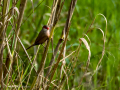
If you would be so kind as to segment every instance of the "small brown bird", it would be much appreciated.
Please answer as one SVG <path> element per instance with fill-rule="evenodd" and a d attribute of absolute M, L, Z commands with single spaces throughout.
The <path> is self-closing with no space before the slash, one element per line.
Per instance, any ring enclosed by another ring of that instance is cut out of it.
<path fill-rule="evenodd" d="M 46 25 L 45 24 L 42 28 L 42 29 L 39 34 L 35 41 L 36 42 L 25 50 L 27 50 L 33 46 L 38 45 L 43 43 L 48 39 L 50 35 L 50 31 L 48 26 Z"/>

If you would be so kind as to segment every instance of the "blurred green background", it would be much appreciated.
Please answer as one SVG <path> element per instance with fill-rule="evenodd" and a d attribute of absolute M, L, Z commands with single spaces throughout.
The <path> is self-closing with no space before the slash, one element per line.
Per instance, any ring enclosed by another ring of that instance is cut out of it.
<path fill-rule="evenodd" d="M 94 19 L 96 17 L 95 21 L 91 27 L 95 27 L 100 28 L 105 32 L 106 25 L 105 20 L 102 16 L 98 16 L 96 15 L 100 13 L 103 14 L 107 19 L 107 28 L 106 37 L 105 54 L 98 71 L 93 77 L 90 86 L 88 83 L 89 76 L 83 80 L 81 87 L 82 90 L 120 90 L 120 57 L 119 59 L 120 53 L 120 0 L 78 0 L 75 8 L 71 22 L 70 30 L 66 47 L 67 49 L 66 55 L 70 54 L 72 51 L 76 50 L 79 44 L 79 38 L 82 38 L 83 36 L 87 31 Z M 51 11 L 53 0 L 44 0 L 42 3 L 42 0 L 33 0 L 33 4 L 34 8 L 37 7 L 31 15 L 31 13 L 33 10 L 31 0 L 28 0 L 26 8 L 24 13 L 23 22 L 20 29 L 20 34 L 19 36 L 26 48 L 32 44 L 33 44 L 37 36 L 43 25 L 47 24 Z M 90 65 L 88 71 L 89 72 L 93 72 L 97 66 L 98 62 L 102 55 L 103 41 L 102 33 L 98 30 L 96 28 L 87 34 L 91 41 L 91 47 L 90 45 L 91 53 L 91 58 Z M 81 68 L 84 68 L 86 64 L 88 53 L 88 52 L 85 47 L 86 46 L 82 44 L 79 56 L 77 61 L 76 66 L 74 69 L 74 73 L 73 78 L 74 86 L 78 86 L 80 79 L 83 74 L 84 70 Z M 59 21 L 56 26 L 54 34 L 54 49 L 61 35 L 65 23 L 67 18 L 67 14 L 71 0 L 65 0 L 65 1 L 60 17 Z M 25 61 L 23 60 L 27 60 L 27 58 L 21 46 L 18 48 L 20 49 L 19 53 L 24 63 Z M 46 67 L 47 67 L 50 61 L 52 53 L 52 49 L 50 44 L 47 60 Z M 44 49 L 41 45 L 37 59 L 39 63 Z M 32 47 L 28 52 L 32 57 L 34 54 L 34 50 L 33 52 L 34 47 Z M 67 65 L 70 61 L 70 58 L 66 58 Z M 71 87 L 72 86 L 72 82 L 69 82 Z M 39 6 L 37 5 L 41 3 Z M 8 32 L 9 34 L 9 29 Z"/>

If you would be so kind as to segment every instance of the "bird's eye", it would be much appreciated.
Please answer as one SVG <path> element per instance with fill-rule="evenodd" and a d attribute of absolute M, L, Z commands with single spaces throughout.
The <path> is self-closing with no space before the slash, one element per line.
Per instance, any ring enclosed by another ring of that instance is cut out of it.
<path fill-rule="evenodd" d="M 42 27 L 48 30 L 50 28 L 46 26 L 44 26 Z"/>

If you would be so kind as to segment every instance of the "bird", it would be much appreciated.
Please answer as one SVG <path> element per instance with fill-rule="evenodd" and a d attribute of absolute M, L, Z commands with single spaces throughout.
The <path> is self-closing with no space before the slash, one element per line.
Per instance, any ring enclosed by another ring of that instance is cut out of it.
<path fill-rule="evenodd" d="M 26 49 L 27 50 L 33 46 L 42 44 L 48 39 L 49 39 L 50 34 L 50 30 L 48 29 L 50 29 L 48 25 L 44 25 L 42 28 L 42 29 L 39 33 L 34 43 L 35 44 L 33 44 Z"/>

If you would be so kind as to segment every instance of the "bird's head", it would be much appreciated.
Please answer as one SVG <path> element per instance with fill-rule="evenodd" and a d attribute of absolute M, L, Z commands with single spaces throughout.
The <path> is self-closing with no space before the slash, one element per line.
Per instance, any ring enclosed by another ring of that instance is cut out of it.
<path fill-rule="evenodd" d="M 45 25 L 44 24 L 43 29 L 49 30 L 49 26 Z"/>

